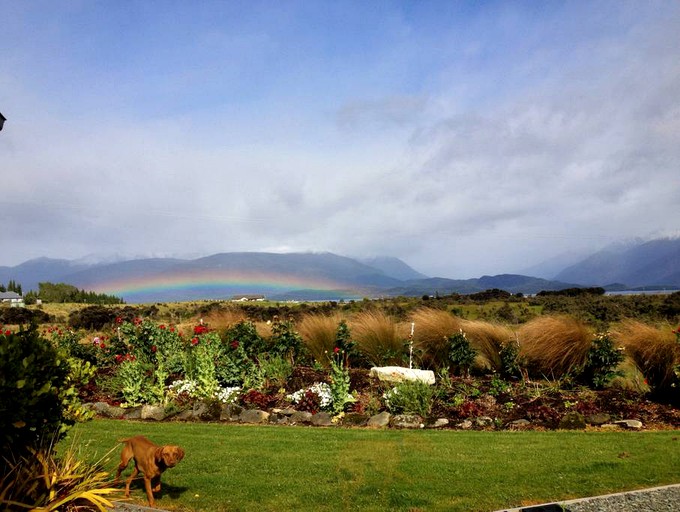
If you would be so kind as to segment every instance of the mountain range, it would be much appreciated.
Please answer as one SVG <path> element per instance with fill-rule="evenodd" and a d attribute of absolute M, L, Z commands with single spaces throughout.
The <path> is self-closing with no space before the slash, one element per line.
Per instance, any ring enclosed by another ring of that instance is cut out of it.
<path fill-rule="evenodd" d="M 67 283 L 82 289 L 115 295 L 129 302 L 160 302 L 205 299 L 224 299 L 247 294 L 262 294 L 273 300 L 321 300 L 403 295 L 412 296 L 459 293 L 466 294 L 497 288 L 513 293 L 533 294 L 543 290 L 556 290 L 580 286 L 601 286 L 612 289 L 652 287 L 680 289 L 680 239 L 659 239 L 650 241 L 606 248 L 557 273 L 553 279 L 548 279 L 515 274 L 506 274 L 461 280 L 427 276 L 418 272 L 396 257 L 382 257 L 360 260 L 331 253 L 287 253 L 244 252 L 224 253 L 193 259 L 169 258 L 146 258 L 118 261 L 72 260 L 37 258 L 13 267 L 0 267 L 0 283 L 19 282 L 24 291 L 37 290 L 40 282 Z"/>

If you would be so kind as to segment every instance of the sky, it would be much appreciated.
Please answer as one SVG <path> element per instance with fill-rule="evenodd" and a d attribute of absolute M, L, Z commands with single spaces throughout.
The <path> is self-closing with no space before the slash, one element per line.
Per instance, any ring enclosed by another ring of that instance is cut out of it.
<path fill-rule="evenodd" d="M 0 0 L 0 112 L 7 118 L 0 139 L 0 265 L 12 266 L 33 258 L 196 257 L 229 251 L 329 252 L 354 257 L 395 256 L 426 275 L 461 279 L 505 273 L 521 273 L 547 262 L 556 265 L 622 240 L 680 234 L 680 1 L 316 1 L 194 1 Z"/>

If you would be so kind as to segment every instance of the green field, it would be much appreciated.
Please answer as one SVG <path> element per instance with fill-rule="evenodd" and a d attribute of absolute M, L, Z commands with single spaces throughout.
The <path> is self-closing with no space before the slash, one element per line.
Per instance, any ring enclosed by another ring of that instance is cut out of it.
<path fill-rule="evenodd" d="M 86 460 L 96 461 L 106 455 L 106 469 L 114 472 L 120 447 L 115 440 L 140 433 L 160 444 L 180 444 L 188 454 L 178 466 L 164 473 L 164 491 L 157 498 L 158 507 L 175 510 L 216 511 L 328 511 L 345 510 L 380 511 L 489 511 L 509 507 L 588 496 L 680 482 L 680 432 L 501 432 L 413 431 L 237 425 L 193 423 L 158 423 L 99 420 L 75 426 L 59 447 L 74 445 Z M 140 482 L 133 486 L 132 501 L 144 504 L 145 496 Z"/>

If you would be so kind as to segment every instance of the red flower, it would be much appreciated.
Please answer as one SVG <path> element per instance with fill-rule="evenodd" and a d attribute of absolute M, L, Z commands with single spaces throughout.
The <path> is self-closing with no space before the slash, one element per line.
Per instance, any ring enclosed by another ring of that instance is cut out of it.
<path fill-rule="evenodd" d="M 206 326 L 202 325 L 198 325 L 194 327 L 194 334 L 199 335 L 208 332 L 209 330 Z"/>
<path fill-rule="evenodd" d="M 11 330 L 7 329 L 4 334 L 7 336 L 11 335 Z"/>
<path fill-rule="evenodd" d="M 239 343 L 237 340 L 233 340 L 230 345 L 232 349 L 237 349 L 239 345 Z"/>
<path fill-rule="evenodd" d="M 116 362 L 119 363 L 123 360 L 123 356 L 121 354 L 117 354 L 115 357 Z"/>
<path fill-rule="evenodd" d="M 334 349 L 334 353 L 336 354 L 340 352 L 340 351 L 339 347 L 335 347 Z"/>
<path fill-rule="evenodd" d="M 197 337 L 194 337 L 193 339 L 192 337 L 191 344 L 195 346 L 196 345 L 200 342 L 199 341 Z"/>
<path fill-rule="evenodd" d="M 151 346 L 151 351 L 152 353 L 156 353 L 157 349 L 158 348 L 154 345 Z"/>
<path fill-rule="evenodd" d="M 105 349 L 105 345 L 103 342 L 99 344 L 100 349 L 104 350 Z"/>
<path fill-rule="evenodd" d="M 167 327 L 163 324 L 162 324 L 158 327 L 162 330 L 165 330 L 166 328 Z"/>
<path fill-rule="evenodd" d="M 170 332 L 175 332 L 175 329 L 172 325 L 169 329 Z"/>
<path fill-rule="evenodd" d="M 123 321 L 122 317 L 118 316 L 117 316 L 115 320 L 116 324 L 122 324 L 123 322 Z"/>

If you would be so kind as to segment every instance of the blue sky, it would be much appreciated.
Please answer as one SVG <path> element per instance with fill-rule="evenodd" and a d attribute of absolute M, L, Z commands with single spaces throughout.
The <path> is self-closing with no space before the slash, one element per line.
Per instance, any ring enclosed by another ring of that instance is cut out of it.
<path fill-rule="evenodd" d="M 0 169 L 3 179 L 0 265 L 13 265 L 38 256 L 75 259 L 87 256 L 198 256 L 227 251 L 329 251 L 356 257 L 395 255 L 425 274 L 456 278 L 524 271 L 552 258 L 572 258 L 623 239 L 678 234 L 680 213 L 680 3 L 670 1 L 634 2 L 296 2 L 0 1 L 0 110 L 8 119 L 0 136 Z"/>

